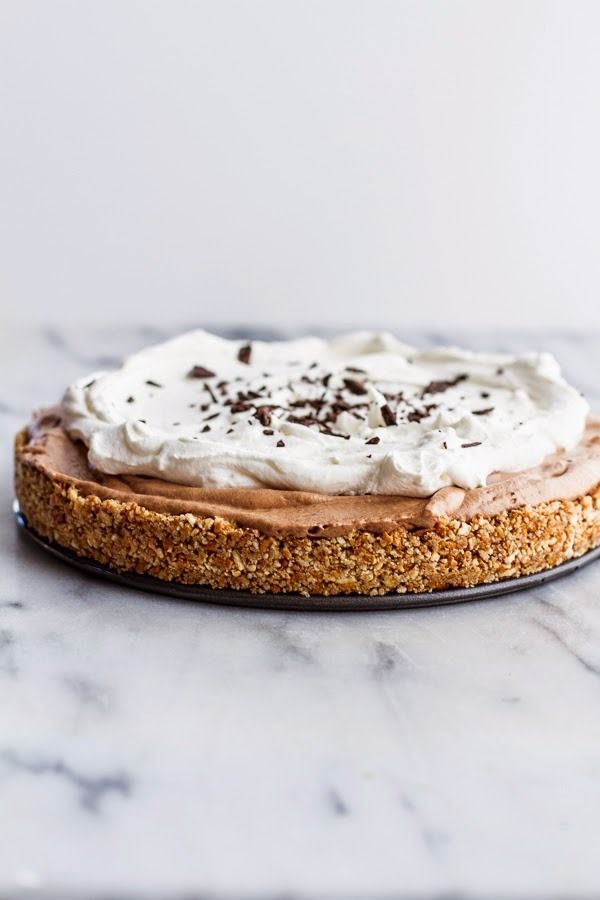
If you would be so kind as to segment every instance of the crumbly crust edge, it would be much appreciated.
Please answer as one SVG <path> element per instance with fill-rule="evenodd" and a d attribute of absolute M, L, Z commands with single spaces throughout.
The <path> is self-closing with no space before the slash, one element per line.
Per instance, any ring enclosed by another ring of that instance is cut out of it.
<path fill-rule="evenodd" d="M 15 494 L 30 526 L 45 537 L 79 555 L 120 570 L 154 576 L 162 580 L 263 593 L 294 593 L 316 595 L 409 593 L 475 585 L 531 574 L 551 568 L 600 545 L 600 483 L 592 492 L 577 499 L 516 508 L 492 517 L 478 516 L 468 522 L 448 518 L 439 520 L 433 528 L 410 530 L 400 528 L 379 535 L 358 529 L 340 537 L 320 538 L 273 536 L 221 519 L 159 513 L 134 503 L 81 495 L 74 486 L 55 478 L 24 451 L 28 436 L 26 428 L 15 437 Z"/>

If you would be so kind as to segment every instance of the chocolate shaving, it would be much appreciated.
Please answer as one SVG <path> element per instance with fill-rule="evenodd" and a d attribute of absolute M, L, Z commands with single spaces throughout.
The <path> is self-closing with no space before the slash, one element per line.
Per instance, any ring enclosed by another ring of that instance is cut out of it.
<path fill-rule="evenodd" d="M 333 410 L 337 415 L 339 412 L 346 411 L 351 409 L 351 405 L 345 401 L 340 398 L 335 401 L 332 405 Z"/>
<path fill-rule="evenodd" d="M 91 387 L 95 383 L 95 379 L 93 379 L 86 384 L 84 386 L 86 389 Z"/>
<path fill-rule="evenodd" d="M 486 408 L 477 410 L 473 410 L 472 413 L 473 415 L 482 416 L 490 414 L 494 409 L 494 407 L 488 407 L 490 408 Z"/>
<path fill-rule="evenodd" d="M 277 441 L 276 446 L 277 447 L 285 447 L 285 445 L 284 441 L 280 439 L 280 440 Z"/>
<path fill-rule="evenodd" d="M 380 407 L 380 411 L 386 426 L 392 426 L 397 424 L 395 415 L 391 409 L 388 404 L 384 404 L 384 405 Z"/>
<path fill-rule="evenodd" d="M 490 393 L 485 391 L 480 392 L 481 399 L 487 399 L 490 397 Z"/>
<path fill-rule="evenodd" d="M 263 432 L 264 435 L 271 436 L 275 433 L 274 432 L 272 429 L 264 429 Z"/>
<path fill-rule="evenodd" d="M 408 413 L 407 418 L 407 422 L 419 422 L 428 417 L 429 413 L 425 407 L 424 409 L 415 409 Z"/>
<path fill-rule="evenodd" d="M 207 432 L 211 430 L 210 425 L 206 424 L 203 428 L 202 431 L 203 433 Z"/>
<path fill-rule="evenodd" d="M 482 442 L 478 441 L 467 443 L 461 444 L 462 449 L 463 448 L 469 448 L 477 446 L 480 446 Z"/>
<path fill-rule="evenodd" d="M 129 396 L 126 401 L 127 403 L 131 403 L 135 402 L 135 398 L 133 396 Z"/>
<path fill-rule="evenodd" d="M 252 349 L 250 343 L 241 347 L 238 352 L 238 360 L 246 365 L 250 363 Z"/>
<path fill-rule="evenodd" d="M 357 374 L 366 374 L 368 373 L 364 370 L 360 368 L 350 366 L 346 366 L 344 371 L 351 372 Z"/>
<path fill-rule="evenodd" d="M 368 445 L 374 445 L 379 443 L 380 442 L 380 438 L 379 436 L 375 436 L 364 442 Z"/>
<path fill-rule="evenodd" d="M 252 406 L 248 403 L 243 401 L 239 401 L 230 404 L 230 408 L 232 413 L 236 413 L 248 411 Z"/>
<path fill-rule="evenodd" d="M 158 388 L 162 388 L 162 385 L 150 379 L 147 379 L 145 383 L 150 386 Z"/>
<path fill-rule="evenodd" d="M 260 398 L 260 394 L 250 390 L 246 392 L 238 391 L 237 396 L 238 401 L 246 402 L 247 401 Z"/>
<path fill-rule="evenodd" d="M 218 403 L 218 401 L 216 397 L 209 384 L 207 383 L 206 382 L 204 386 L 214 404 Z"/>
<path fill-rule="evenodd" d="M 219 412 L 216 412 L 206 417 L 204 421 L 209 421 L 213 420 L 219 416 Z"/>
<path fill-rule="evenodd" d="M 432 381 L 423 389 L 422 394 L 442 393 L 448 389 L 455 386 L 468 378 L 468 374 L 459 374 L 454 379 L 443 381 Z"/>
<path fill-rule="evenodd" d="M 318 425 L 322 423 L 316 417 L 308 415 L 300 417 L 293 415 L 289 415 L 287 421 L 294 424 L 298 424 L 306 426 L 313 425 Z"/>
<path fill-rule="evenodd" d="M 354 379 L 348 379 L 344 378 L 343 382 L 345 386 L 352 394 L 357 395 L 363 395 L 367 393 L 366 387 L 360 382 Z"/>
<path fill-rule="evenodd" d="M 272 407 L 266 406 L 261 406 L 256 409 L 254 415 L 260 422 L 264 427 L 271 425 L 271 419 Z"/>
<path fill-rule="evenodd" d="M 187 374 L 187 377 L 192 378 L 201 378 L 203 379 L 215 377 L 215 373 L 209 369 L 200 365 L 194 365 Z"/>

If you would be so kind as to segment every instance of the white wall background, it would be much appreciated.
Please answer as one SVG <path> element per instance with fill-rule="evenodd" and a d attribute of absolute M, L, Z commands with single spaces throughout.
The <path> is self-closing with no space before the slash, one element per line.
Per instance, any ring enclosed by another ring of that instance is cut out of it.
<path fill-rule="evenodd" d="M 600 2 L 514 0 L 395 0 L 312 0 L 267 2 L 92 0 L 3 0 L 0 11 L 0 300 L 6 317 L 39 321 L 240 321 L 274 324 L 386 324 L 400 331 L 404 325 L 535 326 L 540 319 L 555 327 L 600 328 Z"/>

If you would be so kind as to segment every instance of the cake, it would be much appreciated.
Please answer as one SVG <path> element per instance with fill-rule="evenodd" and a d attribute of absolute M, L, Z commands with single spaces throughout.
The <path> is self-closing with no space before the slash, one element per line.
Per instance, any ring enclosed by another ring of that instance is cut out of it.
<path fill-rule="evenodd" d="M 472 586 L 539 572 L 579 556 L 600 544 L 600 420 L 591 416 L 586 400 L 562 377 L 557 361 L 547 353 L 515 355 L 466 351 L 448 347 L 423 350 L 406 345 L 390 334 L 354 333 L 327 340 L 312 337 L 280 342 L 234 341 L 195 330 L 131 356 L 117 371 L 91 373 L 70 386 L 58 406 L 38 412 L 16 438 L 16 495 L 23 513 L 34 532 L 79 555 L 121 571 L 140 573 L 168 581 L 264 593 L 319 595 L 403 593 Z"/>

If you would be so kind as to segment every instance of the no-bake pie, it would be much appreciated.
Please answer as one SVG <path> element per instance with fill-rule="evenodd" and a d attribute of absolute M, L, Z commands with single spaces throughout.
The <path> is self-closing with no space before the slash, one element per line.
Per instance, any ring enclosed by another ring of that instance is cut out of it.
<path fill-rule="evenodd" d="M 265 592 L 331 595 L 426 591 L 485 583 L 541 571 L 578 556 L 600 544 L 600 420 L 591 418 L 586 400 L 563 379 L 554 357 L 544 353 L 514 355 L 468 352 L 453 348 L 418 350 L 387 334 L 356 333 L 329 340 L 314 338 L 278 342 L 232 341 L 196 330 L 132 356 L 117 371 L 92 373 L 70 386 L 57 407 L 40 411 L 16 437 L 16 492 L 22 510 L 33 530 L 71 551 L 115 568 L 182 583 Z"/>

